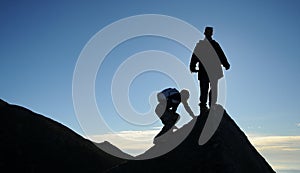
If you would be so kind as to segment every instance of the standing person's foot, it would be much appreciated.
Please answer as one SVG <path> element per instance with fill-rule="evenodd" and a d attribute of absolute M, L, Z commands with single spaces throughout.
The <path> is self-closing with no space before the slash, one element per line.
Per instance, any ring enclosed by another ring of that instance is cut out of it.
<path fill-rule="evenodd" d="M 203 112 L 207 112 L 208 111 L 208 107 L 200 107 L 200 111 Z"/>
<path fill-rule="evenodd" d="M 206 103 L 205 105 L 200 103 L 199 102 L 200 109 L 200 113 L 203 113 L 208 111 L 209 110 L 207 106 L 206 107 Z"/>

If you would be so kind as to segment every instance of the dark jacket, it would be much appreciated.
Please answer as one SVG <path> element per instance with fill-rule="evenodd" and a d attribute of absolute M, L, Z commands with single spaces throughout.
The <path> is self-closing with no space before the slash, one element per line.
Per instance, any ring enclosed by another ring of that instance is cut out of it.
<path fill-rule="evenodd" d="M 230 64 L 229 64 L 225 55 L 219 44 L 214 40 L 209 40 L 205 38 L 204 40 L 200 40 L 197 44 L 192 55 L 190 63 L 190 71 L 193 72 L 198 72 L 198 79 L 201 80 L 215 80 L 219 79 L 223 77 L 223 71 L 221 65 L 223 65 L 226 69 L 230 69 Z M 196 67 L 197 63 L 199 69 L 197 70 L 196 71 Z"/>

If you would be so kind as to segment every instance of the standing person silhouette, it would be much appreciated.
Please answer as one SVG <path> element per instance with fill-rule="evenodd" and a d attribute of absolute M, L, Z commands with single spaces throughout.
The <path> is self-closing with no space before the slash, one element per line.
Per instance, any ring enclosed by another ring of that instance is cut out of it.
<path fill-rule="evenodd" d="M 198 73 L 198 79 L 200 83 L 200 101 L 199 105 L 200 107 L 200 111 L 208 111 L 207 102 L 209 87 L 210 85 L 209 100 L 209 106 L 212 107 L 217 103 L 218 91 L 218 80 L 223 77 L 223 71 L 221 65 L 227 70 L 231 67 L 230 66 L 224 53 L 220 46 L 216 41 L 212 39 L 213 31 L 213 27 L 206 27 L 204 32 L 205 38 L 197 43 L 190 61 L 190 71 L 193 73 Z"/>

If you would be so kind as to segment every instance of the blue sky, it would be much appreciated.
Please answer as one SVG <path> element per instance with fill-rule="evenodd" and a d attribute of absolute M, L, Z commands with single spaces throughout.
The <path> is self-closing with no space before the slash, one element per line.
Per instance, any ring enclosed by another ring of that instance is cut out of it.
<path fill-rule="evenodd" d="M 59 121 L 77 132 L 82 133 L 81 129 L 74 112 L 72 97 L 72 84 L 73 74 L 80 52 L 93 35 L 111 23 L 129 16 L 145 14 L 161 14 L 175 17 L 187 22 L 202 31 L 207 24 L 215 28 L 214 38 L 219 42 L 231 64 L 231 69 L 226 71 L 227 97 L 225 108 L 232 117 L 247 134 L 258 136 L 300 136 L 300 111 L 299 104 L 300 94 L 298 90 L 300 85 L 300 75 L 299 70 L 300 60 L 298 39 L 300 40 L 299 2 L 290 0 L 284 1 L 143 1 L 51 1 L 11 1 L 5 0 L 0 2 L 0 40 L 1 52 L 0 75 L 1 79 L 0 92 L 0 97 L 7 102 L 20 105 Z M 149 130 L 161 125 L 159 121 L 151 126 L 143 127 L 126 124 L 116 115 L 110 95 L 110 82 L 117 67 L 128 57 L 141 51 L 150 50 L 159 50 L 168 52 L 179 57 L 184 64 L 188 65 L 191 52 L 174 41 L 156 37 L 147 36 L 129 40 L 116 47 L 107 57 L 103 63 L 103 67 L 98 72 L 96 83 L 96 96 L 98 105 L 105 108 L 103 113 L 106 119 L 115 131 L 142 130 Z M 149 110 L 148 98 L 150 93 L 166 86 L 174 86 L 175 82 L 162 74 L 148 72 L 136 78 L 130 91 L 130 99 L 134 107 L 139 111 L 144 112 Z M 154 85 L 143 85 L 150 82 Z M 272 158 L 272 153 L 267 156 Z"/>

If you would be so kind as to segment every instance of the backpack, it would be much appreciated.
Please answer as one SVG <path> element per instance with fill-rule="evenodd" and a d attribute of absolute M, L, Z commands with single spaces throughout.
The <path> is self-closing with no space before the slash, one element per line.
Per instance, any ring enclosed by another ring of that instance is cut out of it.
<path fill-rule="evenodd" d="M 173 103 L 178 103 L 181 101 L 179 100 L 175 100 L 173 99 L 172 98 L 172 97 L 175 98 L 172 96 L 179 95 L 180 98 L 180 92 L 175 88 L 168 88 L 163 90 L 158 94 L 158 100 L 162 100 L 166 99 L 167 100 L 171 99 Z"/>
<path fill-rule="evenodd" d="M 168 89 L 164 89 L 161 93 L 165 94 L 164 95 L 167 99 L 174 95 L 179 94 L 179 91 L 175 88 L 166 88 Z"/>

